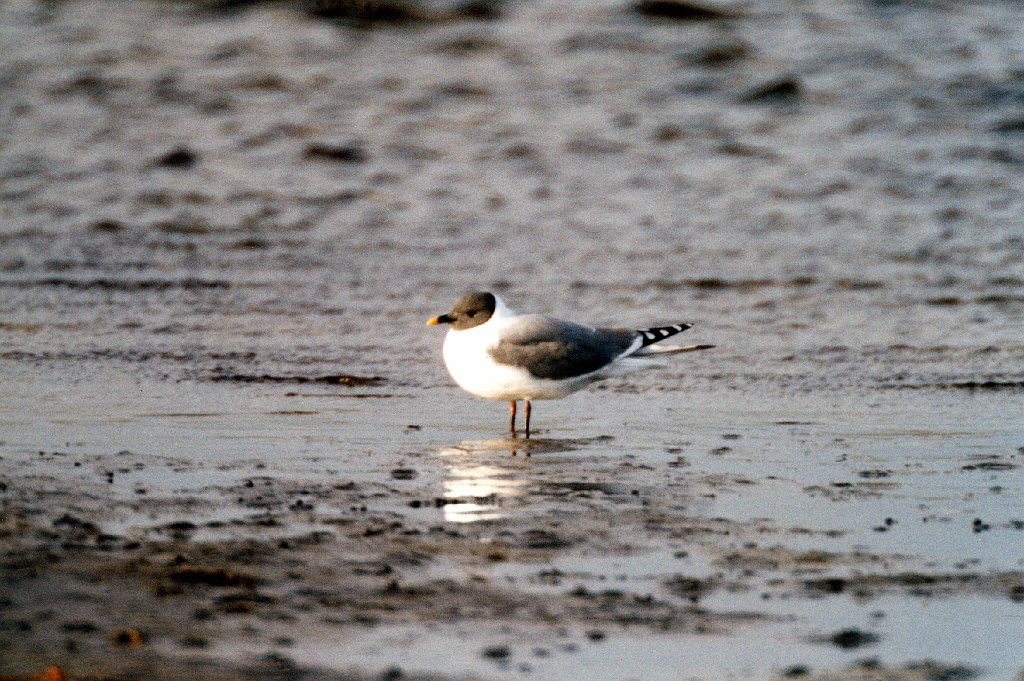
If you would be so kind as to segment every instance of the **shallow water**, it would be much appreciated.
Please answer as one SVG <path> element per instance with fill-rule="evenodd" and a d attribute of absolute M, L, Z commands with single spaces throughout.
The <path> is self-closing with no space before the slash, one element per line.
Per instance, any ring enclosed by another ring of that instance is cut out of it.
<path fill-rule="evenodd" d="M 22 368 L 18 390 L 5 389 L 3 458 L 9 503 L 44 517 L 69 512 L 95 519 L 107 535 L 150 542 L 276 541 L 343 528 L 357 512 L 324 490 L 361 487 L 365 514 L 409 528 L 466 528 L 480 550 L 506 551 L 513 536 L 542 553 L 487 564 L 435 539 L 428 562 L 402 576 L 423 584 L 484 582 L 553 602 L 612 591 L 627 599 L 665 598 L 679 579 L 697 584 L 677 593 L 714 617 L 696 629 L 632 624 L 624 614 L 602 623 L 565 615 L 531 626 L 518 615 L 480 622 L 424 613 L 409 621 L 325 629 L 306 615 L 253 639 L 221 633 L 206 653 L 212 659 L 246 659 L 285 637 L 289 646 L 271 645 L 297 664 L 328 669 L 388 669 L 503 678 L 570 678 L 584 669 L 590 679 L 651 678 L 672 668 L 687 678 L 773 678 L 789 668 L 834 669 L 869 656 L 889 665 L 930 658 L 981 669 L 985 678 L 1012 678 L 1020 663 L 1013 642 L 1021 633 L 1019 590 L 1023 587 L 1020 434 L 1003 397 L 981 394 L 960 402 L 959 419 L 935 409 L 937 395 L 916 392 L 894 404 L 887 393 L 870 406 L 839 408 L 816 399 L 792 398 L 784 406 L 725 393 L 704 393 L 705 404 L 678 412 L 661 394 L 597 391 L 572 398 L 586 405 L 590 416 L 549 429 L 573 402 L 546 403 L 537 440 L 472 439 L 504 425 L 500 404 L 490 409 L 446 386 L 425 389 L 437 398 L 286 397 L 289 388 L 196 384 L 125 380 L 119 371 L 105 376 L 110 399 L 90 403 L 94 382 L 73 383 L 54 391 L 28 391 L 29 377 L 51 386 L 57 377 Z M 233 498 L 249 482 L 285 485 L 262 500 Z M 878 637 L 847 649 L 827 640 L 847 628 Z M 805 585 L 824 578 L 849 580 L 848 586 L 822 592 Z M 153 649 L 174 655 L 173 640 L 156 635 Z M 433 411 L 441 401 L 460 418 L 444 418 Z M 511 646 L 508 656 L 481 656 L 493 647 Z M 41 492 L 49 501 L 28 501 Z"/>

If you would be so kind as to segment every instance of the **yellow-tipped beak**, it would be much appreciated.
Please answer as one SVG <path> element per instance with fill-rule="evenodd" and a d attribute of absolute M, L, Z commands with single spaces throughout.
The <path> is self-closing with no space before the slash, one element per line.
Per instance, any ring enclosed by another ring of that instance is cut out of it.
<path fill-rule="evenodd" d="M 434 317 L 427 321 L 427 325 L 431 325 L 448 324 L 453 322 L 456 320 L 447 314 L 443 314 L 438 316 Z"/>

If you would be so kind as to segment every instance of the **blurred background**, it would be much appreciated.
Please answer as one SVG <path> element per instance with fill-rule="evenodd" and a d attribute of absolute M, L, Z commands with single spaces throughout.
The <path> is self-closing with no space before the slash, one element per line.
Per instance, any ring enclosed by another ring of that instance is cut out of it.
<path fill-rule="evenodd" d="M 721 345 L 714 367 L 690 369 L 692 382 L 804 389 L 844 385 L 908 386 L 1021 380 L 1024 290 L 1024 6 L 1019 3 L 886 0 L 691 3 L 687 0 L 504 1 L 113 2 L 12 0 L 0 7 L 0 353 L 13 364 L 123 362 L 128 370 L 178 379 L 280 371 L 308 375 L 340 367 L 418 384 L 447 381 L 435 356 L 440 339 L 421 324 L 467 290 L 490 287 L 515 306 L 591 322 L 636 325 L 685 320 L 699 324 L 691 339 Z"/>

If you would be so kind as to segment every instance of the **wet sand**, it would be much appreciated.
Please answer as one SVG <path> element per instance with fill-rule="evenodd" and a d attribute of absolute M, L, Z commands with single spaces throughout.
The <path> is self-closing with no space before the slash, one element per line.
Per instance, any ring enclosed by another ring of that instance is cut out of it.
<path fill-rule="evenodd" d="M 227 678 L 264 676 L 269 668 L 373 678 L 400 670 L 411 677 L 481 678 L 770 678 L 820 673 L 853 674 L 869 658 L 896 678 L 962 678 L 915 675 L 923 663 L 1008 679 L 1016 671 L 1024 582 L 1020 555 L 1021 437 L 998 399 L 973 398 L 969 433 L 928 412 L 935 399 L 900 400 L 907 427 L 892 429 L 885 403 L 860 415 L 849 405 L 843 418 L 810 400 L 794 399 L 786 409 L 717 398 L 717 407 L 652 414 L 650 395 L 611 389 L 577 397 L 590 411 L 622 419 L 585 418 L 531 441 L 467 438 L 500 427 L 451 387 L 432 388 L 435 397 L 287 396 L 287 389 L 205 384 L 134 382 L 107 375 L 113 397 L 83 410 L 94 383 L 51 390 L 49 416 L 22 390 L 5 392 L 4 493 L 5 658 L 20 674 L 55 663 L 80 676 L 173 677 L 192 664 Z M 466 414 L 464 422 L 434 413 L 438 402 Z M 117 644 L 117 636 L 134 631 L 144 637 L 137 645 Z"/>
<path fill-rule="evenodd" d="M 72 678 L 547 679 L 1013 679 L 1023 671 L 1024 551 L 1023 137 L 1024 11 L 1011 3 L 732 4 L 705 13 L 669 3 L 508 3 L 423 6 L 409 14 L 337 14 L 348 5 L 83 2 L 4 4 L 0 169 L 0 677 L 31 677 L 56 664 Z M 718 348 L 536 408 L 530 442 L 505 437 L 506 405 L 475 400 L 453 388 L 440 363 L 440 334 L 422 323 L 471 288 L 499 290 L 512 305 L 606 325 L 696 324 L 687 337 Z"/>

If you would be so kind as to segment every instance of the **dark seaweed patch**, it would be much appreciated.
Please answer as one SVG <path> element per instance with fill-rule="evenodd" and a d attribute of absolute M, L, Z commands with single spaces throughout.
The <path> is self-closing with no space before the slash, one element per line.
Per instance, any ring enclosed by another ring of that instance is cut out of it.
<path fill-rule="evenodd" d="M 712 68 L 718 68 L 731 65 L 736 62 L 743 60 L 751 56 L 753 50 L 746 43 L 738 41 L 730 41 L 728 42 L 718 42 L 705 45 L 688 54 L 682 59 L 684 63 Z"/>
<path fill-rule="evenodd" d="M 803 86 L 797 78 L 792 76 L 786 76 L 765 83 L 755 87 L 740 97 L 740 102 L 748 104 L 782 104 L 793 103 L 799 100 L 803 93 Z"/>
<path fill-rule="evenodd" d="M 463 20 L 473 20 L 488 21 L 500 18 L 502 14 L 501 2 L 497 0 L 469 0 L 447 7 L 432 8 L 413 2 L 406 2 L 399 0 L 312 0 L 305 5 L 307 13 L 316 18 L 342 22 L 368 28 L 377 25 L 411 25 Z"/>
<path fill-rule="evenodd" d="M 849 650 L 876 643 L 881 639 L 877 634 L 860 630 L 855 628 L 849 628 L 837 631 L 830 635 L 818 637 L 813 637 L 811 641 L 817 643 L 829 643 L 843 649 Z"/>
<path fill-rule="evenodd" d="M 665 585 L 668 590 L 675 595 L 695 603 L 719 586 L 713 578 L 703 579 L 675 575 L 672 579 L 668 580 Z"/>
<path fill-rule="evenodd" d="M 311 143 L 304 149 L 304 156 L 308 159 L 347 163 L 363 163 L 370 159 L 365 149 L 356 145 L 345 144 Z"/>
<path fill-rule="evenodd" d="M 249 374 L 222 372 L 214 372 L 208 379 L 215 382 L 262 383 L 319 384 L 349 386 L 377 386 L 386 383 L 386 378 L 379 376 L 363 376 L 344 374 L 334 374 L 318 376 L 294 376 L 263 374 Z"/>
<path fill-rule="evenodd" d="M 828 594 L 837 594 L 842 592 L 847 588 L 848 584 L 847 580 L 838 577 L 828 578 L 813 579 L 804 581 L 804 588 L 813 593 Z"/>
<path fill-rule="evenodd" d="M 254 588 L 259 581 L 256 577 L 219 568 L 184 567 L 174 570 L 169 576 L 171 580 L 180 584 L 197 585 L 206 585 L 216 587 L 233 587 Z"/>
<path fill-rule="evenodd" d="M 198 162 L 199 158 L 197 153 L 186 147 L 178 147 L 166 153 L 154 161 L 154 164 L 160 167 L 177 170 L 183 170 L 191 168 Z"/>
<path fill-rule="evenodd" d="M 1024 134 L 1024 118 L 1013 118 L 998 122 L 992 126 L 992 131 L 1005 134 Z"/>
<path fill-rule="evenodd" d="M 0 286 L 12 288 L 57 287 L 78 290 L 103 290 L 123 292 L 181 290 L 225 289 L 231 286 L 229 281 L 193 278 L 187 278 L 178 280 L 166 279 L 123 280 L 106 278 L 86 279 L 79 279 L 59 277 L 48 277 L 40 279 L 0 281 Z"/>
<path fill-rule="evenodd" d="M 962 470 L 973 470 L 994 471 L 1011 470 L 1017 468 L 1017 465 L 1008 462 L 998 461 L 982 461 L 977 463 L 967 464 L 962 466 Z"/>
<path fill-rule="evenodd" d="M 684 0 L 640 0 L 632 5 L 632 11 L 644 17 L 690 22 L 699 21 L 711 21 L 731 18 L 735 15 L 720 9 Z"/>
<path fill-rule="evenodd" d="M 313 0 L 309 5 L 307 11 L 311 16 L 322 19 L 348 21 L 363 24 L 403 24 L 432 21 L 433 17 L 422 9 L 406 3 L 381 1 L 355 2 L 348 0 Z"/>
<path fill-rule="evenodd" d="M 338 393 L 334 392 L 316 393 L 309 393 L 287 392 L 284 396 L 289 397 L 322 398 L 334 398 L 363 399 L 385 399 L 397 397 L 408 397 L 408 395 L 399 395 L 392 393 Z M 317 412 L 307 412 L 311 414 Z M 288 412 L 291 413 L 300 413 L 298 412 Z"/>
<path fill-rule="evenodd" d="M 890 389 L 921 390 L 925 389 L 942 390 L 963 390 L 971 392 L 987 392 L 1006 391 L 1011 392 L 1024 391 L 1024 380 L 1019 381 L 983 380 L 985 381 L 969 380 L 965 381 L 941 382 L 911 384 L 889 383 L 883 384 L 879 387 Z"/>
<path fill-rule="evenodd" d="M 669 291 L 684 288 L 691 288 L 706 291 L 726 291 L 730 290 L 743 291 L 751 291 L 773 286 L 778 284 L 772 279 L 726 279 L 715 277 L 703 277 L 701 278 L 690 278 L 677 280 L 671 279 L 657 279 L 649 282 L 648 286 L 661 290 Z"/>

